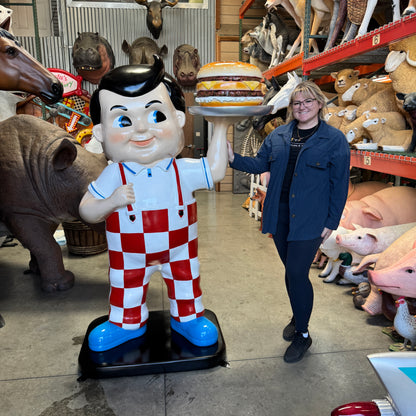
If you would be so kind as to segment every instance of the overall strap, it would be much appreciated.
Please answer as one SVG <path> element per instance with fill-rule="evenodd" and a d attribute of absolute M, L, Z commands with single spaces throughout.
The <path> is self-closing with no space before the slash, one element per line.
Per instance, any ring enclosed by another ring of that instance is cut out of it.
<path fill-rule="evenodd" d="M 179 204 L 179 209 L 178 213 L 181 218 L 184 214 L 183 198 L 182 193 L 179 174 L 178 168 L 176 163 L 176 159 L 173 159 L 173 166 L 175 171 L 177 188 Z"/>
<path fill-rule="evenodd" d="M 123 165 L 122 163 L 118 163 L 119 168 L 122 181 L 122 184 L 125 185 L 127 184 L 126 178 Z M 130 214 L 132 215 L 129 215 L 129 219 L 134 222 L 136 218 L 134 214 Z M 133 210 L 133 208 L 131 204 L 130 203 L 127 207 L 128 212 L 132 212 Z"/>

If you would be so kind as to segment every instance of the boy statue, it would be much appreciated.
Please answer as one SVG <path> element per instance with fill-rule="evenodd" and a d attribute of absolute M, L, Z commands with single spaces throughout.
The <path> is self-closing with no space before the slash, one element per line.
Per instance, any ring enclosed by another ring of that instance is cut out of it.
<path fill-rule="evenodd" d="M 146 295 L 151 275 L 159 270 L 167 286 L 170 303 L 171 327 L 196 346 L 208 346 L 217 343 L 218 333 L 216 326 L 204 316 L 200 283 L 197 235 L 197 210 L 193 192 L 198 189 L 213 189 L 214 183 L 224 178 L 227 165 L 226 134 L 229 123 L 216 117 L 214 132 L 206 157 L 200 159 L 176 158 L 184 146 L 185 103 L 183 94 L 176 81 L 165 73 L 162 59 L 155 57 L 154 66 L 132 65 L 117 67 L 105 75 L 91 98 L 90 109 L 93 125 L 93 135 L 101 144 L 108 159 L 112 161 L 89 187 L 80 204 L 80 214 L 86 222 L 95 223 L 105 220 L 109 256 L 110 304 L 109 319 L 92 330 L 88 338 L 90 350 L 105 351 L 144 334 L 149 313 L 146 304 Z"/>

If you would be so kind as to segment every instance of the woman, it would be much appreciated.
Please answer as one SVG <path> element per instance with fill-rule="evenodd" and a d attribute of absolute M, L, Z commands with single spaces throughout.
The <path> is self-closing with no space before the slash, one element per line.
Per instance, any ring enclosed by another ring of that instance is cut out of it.
<path fill-rule="evenodd" d="M 309 278 L 309 269 L 318 248 L 338 226 L 347 197 L 349 177 L 350 150 L 345 136 L 337 129 L 326 124 L 323 117 L 327 99 L 317 85 L 310 81 L 306 81 L 297 85 L 292 93 L 287 114 L 287 123 L 275 129 L 264 141 L 256 157 L 252 158 L 233 153 L 230 143 L 227 148 L 231 168 L 255 174 L 270 171 L 270 180 L 263 209 L 263 223 L 262 232 L 272 234 L 279 255 L 285 267 L 285 282 L 293 314 L 290 323 L 284 328 L 283 338 L 291 343 L 284 356 L 285 361 L 291 363 L 301 360 L 312 343 L 308 330 L 308 326 L 313 306 L 313 288 Z"/>

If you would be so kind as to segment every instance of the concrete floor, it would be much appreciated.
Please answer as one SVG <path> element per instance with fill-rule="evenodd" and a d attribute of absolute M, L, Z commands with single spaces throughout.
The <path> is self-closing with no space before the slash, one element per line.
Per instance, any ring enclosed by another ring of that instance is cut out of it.
<path fill-rule="evenodd" d="M 0 330 L 0 416 L 94 415 L 107 416 L 161 416 L 261 415 L 328 416 L 333 408 L 346 402 L 384 397 L 385 391 L 366 358 L 367 354 L 387 351 L 391 341 L 381 330 L 390 323 L 383 316 L 372 317 L 354 308 L 349 287 L 323 283 L 316 269 L 311 269 L 311 277 L 315 290 L 315 305 L 310 327 L 313 344 L 303 360 L 295 364 L 284 364 L 283 355 L 288 345 L 282 338 L 281 334 L 291 315 L 283 281 L 283 270 L 272 240 L 258 231 L 259 225 L 241 206 L 247 195 L 198 191 L 199 249 L 205 307 L 215 312 L 225 338 L 229 368 L 219 366 L 207 370 L 82 381 L 78 381 L 78 355 L 87 328 L 92 320 L 107 313 L 108 308 L 107 253 L 82 258 L 69 254 L 63 246 L 64 265 L 76 275 L 75 287 L 67 292 L 47 294 L 41 292 L 37 278 L 22 272 L 27 268 L 29 253 L 20 246 L 0 248 L 0 312 L 6 323 Z M 148 302 L 150 311 L 168 308 L 166 289 L 160 276 L 154 275 L 150 284 Z"/>

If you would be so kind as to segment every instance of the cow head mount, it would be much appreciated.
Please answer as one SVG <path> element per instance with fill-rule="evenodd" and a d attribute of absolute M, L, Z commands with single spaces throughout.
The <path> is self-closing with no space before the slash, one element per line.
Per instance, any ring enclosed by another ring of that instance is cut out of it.
<path fill-rule="evenodd" d="M 140 5 L 144 5 L 147 9 L 147 13 L 146 24 L 153 37 L 158 40 L 163 24 L 162 9 L 167 6 L 171 7 L 175 6 L 178 2 L 178 0 L 171 1 L 163 0 L 159 2 L 158 1 L 138 0 L 134 0 Z"/>

